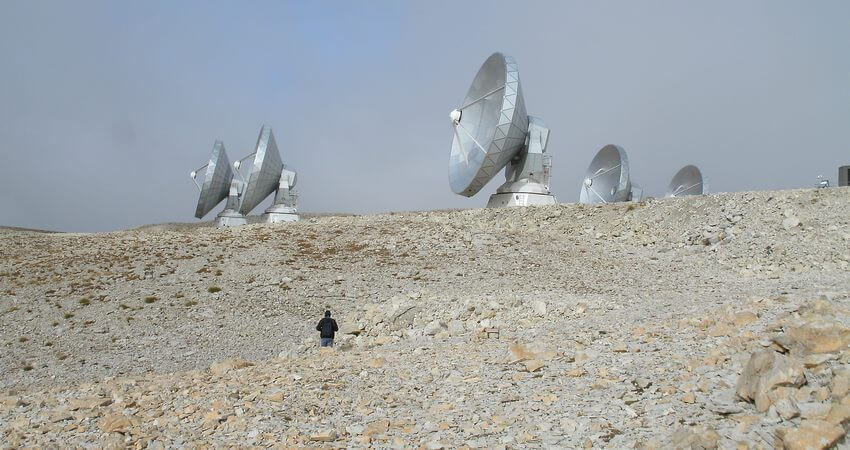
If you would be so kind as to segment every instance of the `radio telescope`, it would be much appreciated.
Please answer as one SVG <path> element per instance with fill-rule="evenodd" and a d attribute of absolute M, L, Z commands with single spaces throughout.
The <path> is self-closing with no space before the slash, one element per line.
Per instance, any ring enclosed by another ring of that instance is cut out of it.
<path fill-rule="evenodd" d="M 468 197 L 473 196 L 504 167 L 506 180 L 489 199 L 487 207 L 500 207 L 554 204 L 556 200 L 549 190 L 551 157 L 545 153 L 549 134 L 549 130 L 540 119 L 527 115 L 520 83 L 517 65 L 513 58 L 499 53 L 493 53 L 481 66 L 460 107 L 451 111 L 450 116 L 454 134 L 449 164 L 449 183 L 454 193 Z"/>
<path fill-rule="evenodd" d="M 704 192 L 704 182 L 703 177 L 699 168 L 693 165 L 686 165 L 679 170 L 674 176 L 668 186 L 665 197 L 678 197 L 696 195 L 702 195 Z"/>
<path fill-rule="evenodd" d="M 626 152 L 620 147 L 615 145 L 605 145 L 595 156 L 589 166 L 582 184 L 580 195 L 580 203 L 607 203 L 629 201 L 639 201 L 643 199 L 643 191 L 641 187 L 630 180 L 629 163 Z"/>
<path fill-rule="evenodd" d="M 196 208 L 195 217 L 201 219 L 226 197 L 225 209 L 217 215 L 216 224 L 220 227 L 242 225 L 246 223 L 245 217 L 238 211 L 244 184 L 233 177 L 233 171 L 226 153 L 223 142 L 217 140 L 214 145 L 211 157 L 208 163 L 194 171 L 190 172 L 190 176 L 200 192 L 198 203 Z M 198 184 L 197 179 L 198 172 L 204 169 L 203 184 Z"/>
<path fill-rule="evenodd" d="M 282 162 L 271 128 L 263 124 L 253 153 L 234 164 L 241 178 L 239 170 L 243 161 L 253 156 L 253 160 L 239 210 L 240 214 L 246 215 L 272 193 L 276 192 L 273 205 L 265 210 L 263 217 L 264 222 L 269 223 L 298 220 L 297 209 L 297 194 L 293 191 L 298 179 L 296 172 L 287 168 Z"/>

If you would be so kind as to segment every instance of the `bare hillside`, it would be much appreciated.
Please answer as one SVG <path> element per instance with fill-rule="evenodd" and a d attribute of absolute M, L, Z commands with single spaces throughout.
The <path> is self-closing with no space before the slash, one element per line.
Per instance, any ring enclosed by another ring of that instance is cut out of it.
<path fill-rule="evenodd" d="M 850 188 L 739 193 L 611 205 L 568 205 L 506 210 L 472 210 L 313 218 L 301 222 L 221 230 L 208 227 L 154 227 L 104 234 L 46 233 L 0 229 L 0 340 L 4 350 L 0 355 L 0 440 L 9 444 L 181 446 L 199 443 L 409 447 L 679 447 L 766 448 L 806 441 L 808 435 L 832 436 L 824 446 L 842 442 L 850 410 L 850 248 Z M 333 353 L 318 353 L 315 323 L 328 307 L 343 327 Z"/>

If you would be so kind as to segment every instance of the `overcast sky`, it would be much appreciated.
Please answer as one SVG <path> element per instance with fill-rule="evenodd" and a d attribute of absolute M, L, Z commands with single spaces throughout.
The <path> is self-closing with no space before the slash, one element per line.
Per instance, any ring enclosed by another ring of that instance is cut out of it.
<path fill-rule="evenodd" d="M 302 2 L 76 1 L 1 0 L 0 15 L 0 224 L 70 231 L 104 231 L 169 221 L 192 221 L 198 194 L 187 173 L 205 163 L 217 138 L 223 140 L 232 161 L 250 153 L 263 123 L 271 125 L 285 162 L 299 171 L 300 210 L 318 212 L 369 212 L 481 207 L 503 179 L 500 175 L 472 199 L 452 194 L 446 174 L 452 136 L 448 113 L 461 102 L 479 66 L 495 50 L 516 57 L 528 112 L 543 119 L 551 129 L 548 151 L 553 157 L 552 187 L 560 202 L 576 202 L 582 176 L 595 152 L 609 142 L 622 146 L 630 157 L 633 178 L 651 195 L 660 195 L 677 169 L 691 162 L 701 167 L 714 192 L 813 186 L 819 173 L 836 182 L 838 165 L 850 164 L 850 11 L 849 1 L 588 1 L 572 2 L 306 1 Z"/>

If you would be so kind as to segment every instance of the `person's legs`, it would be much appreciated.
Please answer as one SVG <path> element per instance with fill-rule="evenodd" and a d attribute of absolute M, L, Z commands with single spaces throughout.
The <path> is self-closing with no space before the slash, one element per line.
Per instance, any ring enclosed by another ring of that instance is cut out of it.
<path fill-rule="evenodd" d="M 333 338 L 320 338 L 320 346 L 323 347 L 333 347 Z"/>

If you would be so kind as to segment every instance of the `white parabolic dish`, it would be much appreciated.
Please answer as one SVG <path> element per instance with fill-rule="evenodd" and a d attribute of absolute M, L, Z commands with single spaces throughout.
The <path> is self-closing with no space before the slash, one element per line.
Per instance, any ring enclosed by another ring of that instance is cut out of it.
<path fill-rule="evenodd" d="M 454 193 L 470 197 L 474 195 L 507 164 L 524 147 L 529 123 L 521 90 L 516 62 L 512 58 L 501 53 L 494 53 L 481 66 L 468 91 L 461 107 L 452 112 L 451 117 L 455 125 L 449 164 L 449 182 Z"/>
<path fill-rule="evenodd" d="M 211 157 L 205 169 L 204 180 L 202 184 L 195 214 L 196 218 L 201 219 L 213 209 L 219 203 L 228 196 L 230 185 L 234 174 L 231 165 L 227 156 L 223 142 L 217 140 L 214 145 Z"/>
<path fill-rule="evenodd" d="M 255 149 L 254 157 L 245 191 L 241 203 L 239 212 L 244 215 L 248 214 L 267 197 L 278 188 L 283 167 L 282 160 L 270 127 L 264 125 L 260 132 Z"/>
<path fill-rule="evenodd" d="M 702 195 L 704 192 L 704 183 L 702 174 L 699 168 L 694 165 L 686 165 L 677 172 L 672 179 L 667 188 L 666 197 L 677 197 L 693 195 Z"/>
<path fill-rule="evenodd" d="M 614 145 L 607 145 L 599 150 L 588 167 L 580 192 L 580 203 L 605 203 L 625 201 L 630 200 L 631 186 L 629 175 L 629 162 L 626 153 L 621 147 Z"/>

